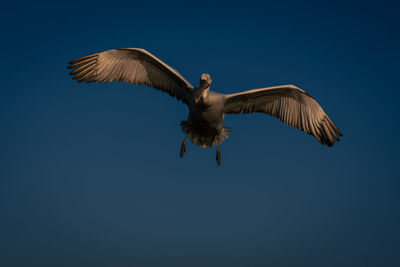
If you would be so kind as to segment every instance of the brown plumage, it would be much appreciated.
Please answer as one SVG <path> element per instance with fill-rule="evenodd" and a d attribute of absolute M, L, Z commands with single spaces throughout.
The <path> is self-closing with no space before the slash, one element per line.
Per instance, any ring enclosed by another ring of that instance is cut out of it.
<path fill-rule="evenodd" d="M 192 93 L 193 87 L 188 81 L 175 70 L 153 55 L 145 50 L 134 48 L 124 48 L 106 51 L 86 56 L 76 59 L 70 62 L 68 68 L 74 69 L 71 73 L 74 79 L 80 82 L 102 82 L 123 81 L 139 85 L 144 84 L 167 93 L 181 101 L 186 102 Z"/>
<path fill-rule="evenodd" d="M 271 87 L 251 90 L 229 95 L 224 107 L 224 113 L 230 113 L 234 114 L 243 113 L 241 114 L 256 112 L 265 113 L 278 118 L 283 122 L 314 136 L 320 143 L 330 146 L 334 144 L 335 140 L 339 141 L 338 135 L 343 135 L 329 117 L 315 100 L 309 94 L 297 87 L 292 85 Z"/>

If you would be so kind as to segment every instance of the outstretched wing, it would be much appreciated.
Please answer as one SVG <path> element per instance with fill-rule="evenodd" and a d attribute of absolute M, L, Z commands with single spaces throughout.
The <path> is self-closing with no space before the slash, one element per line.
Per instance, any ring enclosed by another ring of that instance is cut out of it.
<path fill-rule="evenodd" d="M 292 85 L 285 85 L 251 90 L 228 95 L 224 107 L 224 113 L 246 113 L 259 112 L 268 114 L 279 118 L 282 122 L 295 127 L 312 135 L 322 144 L 326 144 L 331 147 L 334 144 L 335 140 L 339 141 L 338 135 L 342 136 L 342 134 L 322 108 L 309 94 L 297 87 Z"/>
<path fill-rule="evenodd" d="M 143 49 L 133 48 L 124 48 L 118 49 L 110 50 L 90 55 L 76 59 L 70 62 L 68 68 L 74 69 L 70 74 L 80 82 L 102 82 L 123 81 L 139 85 L 144 84 L 163 91 L 187 104 L 192 94 L 193 86 L 179 73 L 174 69 L 150 53 Z"/>

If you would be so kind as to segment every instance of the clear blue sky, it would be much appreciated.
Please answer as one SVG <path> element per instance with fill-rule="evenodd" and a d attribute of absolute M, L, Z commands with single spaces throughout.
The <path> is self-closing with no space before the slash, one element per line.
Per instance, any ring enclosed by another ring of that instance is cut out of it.
<path fill-rule="evenodd" d="M 400 29 L 398 1 L 323 1 L 307 2 L 279 1 L 254 3 L 247 1 L 236 3 L 152 1 L 128 1 L 43 3 L 33 2 L 2 3 L 0 14 L 1 29 L 0 100 L 0 266 L 233 266 L 400 266 L 399 121 L 398 112 L 400 60 Z M 95 52 L 122 47 L 145 48 L 181 72 L 191 82 L 196 85 L 202 72 L 210 73 L 213 79 L 212 90 L 228 93 L 249 89 L 291 83 L 303 88 L 317 100 L 345 135 L 332 149 L 321 145 L 313 138 L 266 115 L 226 116 L 225 124 L 233 129 L 230 139 L 222 145 L 222 167 L 216 167 L 215 149 L 205 150 L 189 144 L 184 160 L 179 159 L 179 150 L 183 137 L 179 124 L 187 115 L 186 107 L 169 96 L 145 86 L 133 86 L 123 83 L 99 84 L 78 84 L 72 80 L 66 67 L 69 60 Z"/>

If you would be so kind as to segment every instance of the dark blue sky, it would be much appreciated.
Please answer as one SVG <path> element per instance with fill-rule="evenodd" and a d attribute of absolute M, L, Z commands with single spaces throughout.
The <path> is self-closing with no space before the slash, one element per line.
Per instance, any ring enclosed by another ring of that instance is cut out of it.
<path fill-rule="evenodd" d="M 398 1 L 333 1 L 299 2 L 286 1 L 233 3 L 148 1 L 74 3 L 70 1 L 63 3 L 3 3 L 0 13 L 1 30 L 0 145 L 0 266 L 325 266 L 400 266 L 399 127 L 398 111 L 400 60 L 400 29 Z M 196 86 L 202 72 L 210 73 L 213 80 L 212 89 L 225 93 L 281 84 L 295 84 L 314 96 L 344 134 L 342 141 L 331 148 L 321 145 L 313 138 L 266 115 L 226 116 L 225 124 L 233 129 L 230 139 L 222 145 L 222 166 L 217 168 L 214 149 L 205 150 L 189 144 L 183 161 L 178 155 L 183 136 L 178 124 L 188 116 L 186 107 L 169 96 L 144 86 L 133 86 L 123 83 L 99 84 L 79 84 L 71 80 L 66 67 L 69 60 L 92 53 L 120 47 L 145 48 L 178 70 Z"/>

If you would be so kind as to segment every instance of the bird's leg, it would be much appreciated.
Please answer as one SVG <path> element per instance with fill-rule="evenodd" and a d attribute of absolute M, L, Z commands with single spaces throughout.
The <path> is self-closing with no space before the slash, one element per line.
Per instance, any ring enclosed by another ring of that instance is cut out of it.
<path fill-rule="evenodd" d="M 184 154 L 186 151 L 186 140 L 188 136 L 188 132 L 186 132 L 186 134 L 180 150 L 180 157 L 183 158 Z"/>
<path fill-rule="evenodd" d="M 220 148 L 218 143 L 217 147 L 217 151 L 216 158 L 218 167 L 219 166 L 221 165 L 221 161 Z"/>

